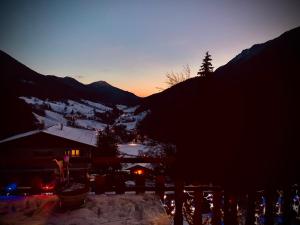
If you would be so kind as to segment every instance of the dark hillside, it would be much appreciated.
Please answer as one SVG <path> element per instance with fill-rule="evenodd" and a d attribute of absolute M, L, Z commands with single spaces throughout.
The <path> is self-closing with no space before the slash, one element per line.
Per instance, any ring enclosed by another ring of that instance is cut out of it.
<path fill-rule="evenodd" d="M 300 163 L 299 142 L 299 134 L 297 130 L 299 126 L 300 78 L 299 66 L 300 58 L 300 28 L 296 28 L 271 41 L 253 47 L 244 51 L 226 65 L 216 70 L 210 78 L 197 77 L 177 85 L 161 93 L 145 98 L 141 110 L 149 108 L 152 112 L 142 125 L 142 130 L 149 135 L 158 139 L 173 141 L 179 148 L 179 155 L 180 163 L 179 170 L 196 178 L 217 183 L 250 185 L 255 183 L 259 185 L 275 182 L 292 182 L 300 178 L 296 168 Z"/>

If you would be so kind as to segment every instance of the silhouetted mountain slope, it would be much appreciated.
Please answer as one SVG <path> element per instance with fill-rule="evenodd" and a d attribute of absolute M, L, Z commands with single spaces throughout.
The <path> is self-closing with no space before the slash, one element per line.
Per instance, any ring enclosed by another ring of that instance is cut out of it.
<path fill-rule="evenodd" d="M 99 82 L 94 82 L 90 84 L 87 85 L 88 88 L 93 91 L 99 95 L 103 96 L 103 98 L 105 98 L 107 102 L 115 103 L 120 102 L 118 103 L 122 102 L 126 103 L 130 105 L 134 105 L 138 103 L 139 102 L 139 98 L 135 95 L 127 91 L 122 90 L 111 85 L 104 81 L 97 81 Z"/>
<path fill-rule="evenodd" d="M 299 142 L 300 138 L 299 131 L 300 74 L 299 70 L 300 54 L 300 28 L 296 28 L 271 41 L 257 45 L 243 52 L 228 63 L 216 70 L 212 76 L 208 78 L 199 77 L 188 80 L 162 92 L 148 97 L 143 100 L 142 109 L 151 109 L 151 113 L 144 121 L 141 127 L 143 131 L 156 138 L 175 142 L 179 148 L 180 170 L 202 180 L 234 185 L 261 185 L 292 182 L 300 179 L 297 167 L 300 165 Z"/>
<path fill-rule="evenodd" d="M 50 75 L 46 76 L 40 74 L 23 65 L 5 53 L 0 50 L 0 71 L 1 75 L 0 80 L 1 82 L 0 86 L 8 86 L 16 96 L 33 96 L 41 98 L 58 99 L 86 99 L 103 102 L 109 104 L 117 104 L 134 105 L 139 102 L 139 97 L 138 97 L 131 93 L 109 85 L 97 86 L 96 88 L 93 84 L 85 85 L 68 76 L 63 78 Z"/>
<path fill-rule="evenodd" d="M 9 94 L 3 95 L 2 93 L 0 96 L 0 102 L 1 106 L 0 113 L 0 139 L 30 130 L 37 129 L 37 122 L 32 113 L 31 107 L 22 100 L 15 97 Z M 7 91 L 2 89 L 1 91 Z"/>

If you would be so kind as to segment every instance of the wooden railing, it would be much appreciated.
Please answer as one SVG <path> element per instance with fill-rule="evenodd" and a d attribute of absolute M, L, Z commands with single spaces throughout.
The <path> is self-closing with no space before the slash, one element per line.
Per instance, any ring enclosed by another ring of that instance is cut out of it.
<path fill-rule="evenodd" d="M 212 224 L 215 225 L 221 225 L 221 218 L 225 225 L 237 225 L 237 201 L 236 194 L 229 189 L 225 189 L 219 186 L 206 185 L 190 186 L 186 186 L 182 177 L 180 178 L 175 176 L 174 186 L 166 186 L 163 177 L 155 176 L 156 182 L 154 187 L 147 187 L 143 176 L 135 176 L 136 185 L 133 187 L 126 187 L 125 182 L 126 179 L 120 175 L 115 174 L 117 182 L 112 186 L 108 186 L 104 177 L 98 176 L 92 186 L 93 190 L 98 194 L 108 191 L 115 191 L 118 195 L 129 191 L 133 191 L 137 193 L 142 193 L 148 191 L 153 191 L 162 198 L 166 191 L 173 191 L 175 194 L 175 208 L 174 225 L 183 225 L 183 213 L 182 211 L 185 199 L 185 191 L 193 192 L 194 201 L 193 202 L 194 208 L 193 219 L 189 222 L 195 225 L 202 225 L 201 215 L 203 210 L 201 207 L 204 200 L 203 197 L 203 192 L 210 191 L 213 195 Z M 92 168 L 96 168 L 105 165 L 117 165 L 121 163 L 154 163 L 175 164 L 175 158 L 171 158 L 163 159 L 159 158 L 143 157 L 132 158 L 126 157 L 121 158 L 113 157 L 95 157 L 84 162 L 92 165 Z M 22 168 L 34 164 L 34 168 L 43 168 L 49 164 L 52 170 L 56 165 L 48 158 L 37 158 L 33 160 L 22 161 L 22 163 L 14 164 L 13 159 L 11 162 L 2 159 L 1 166 L 10 165 L 10 168 Z M 274 198 L 275 188 L 265 190 L 266 202 L 266 210 L 265 219 L 267 225 L 273 224 L 274 220 L 273 206 L 275 202 Z M 257 195 L 256 190 L 251 190 L 246 193 L 247 195 L 247 208 L 246 225 L 253 225 L 255 216 L 255 195 Z M 286 221 L 290 221 L 291 209 L 291 198 L 290 193 L 291 187 L 286 187 L 284 194 L 285 201 L 284 204 L 284 212 Z M 88 168 L 81 168 L 86 172 Z"/>

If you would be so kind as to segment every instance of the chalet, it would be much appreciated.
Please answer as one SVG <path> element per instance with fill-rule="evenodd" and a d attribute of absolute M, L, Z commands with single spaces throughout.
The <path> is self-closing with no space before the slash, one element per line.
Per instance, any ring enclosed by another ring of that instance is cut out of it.
<path fill-rule="evenodd" d="M 147 176 L 152 174 L 153 172 L 153 164 L 149 163 L 130 163 L 123 167 L 123 171 L 129 171 L 131 175 L 145 175 Z"/>
<path fill-rule="evenodd" d="M 90 166 L 90 162 L 92 151 L 96 149 L 97 137 L 97 133 L 94 131 L 81 129 L 60 125 L 56 125 L 42 130 L 36 130 L 16 135 L 0 141 L 1 156 L 0 159 L 0 177 L 6 177 L 13 173 L 19 176 L 23 173 L 39 173 L 43 172 L 46 173 L 53 172 L 56 167 L 54 160 L 63 160 L 65 156 L 69 156 L 70 167 L 73 171 L 80 170 L 87 170 Z"/>

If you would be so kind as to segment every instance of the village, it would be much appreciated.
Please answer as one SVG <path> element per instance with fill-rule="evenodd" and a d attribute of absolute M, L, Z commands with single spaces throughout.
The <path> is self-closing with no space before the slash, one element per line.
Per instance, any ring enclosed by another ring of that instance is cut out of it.
<path fill-rule="evenodd" d="M 2 0 L 0 4 L 0 104 L 0 225 L 300 225 L 300 147 L 299 118 L 300 80 L 299 72 L 300 52 L 300 1 L 288 0 L 218 1 L 142 0 L 120 1 L 65 1 Z"/>
<path fill-rule="evenodd" d="M 161 193 L 163 200 L 165 181 L 168 187 L 175 187 L 170 177 L 162 176 L 162 159 L 150 160 L 146 158 L 147 152 L 154 147 L 146 141 L 138 140 L 136 133 L 136 125 L 141 116 L 134 116 L 133 113 L 136 107 L 129 109 L 125 106 L 119 106 L 120 111 L 114 123 L 123 123 L 125 128 L 121 130 L 117 127 L 104 124 L 99 116 L 106 118 L 110 116 L 109 112 L 114 110 L 102 104 L 87 101 L 77 102 L 71 101 L 69 108 L 60 102 L 45 102 L 39 99 L 22 97 L 27 103 L 32 104 L 36 117 L 41 123 L 40 129 L 15 135 L 0 142 L 1 147 L 4 151 L 1 160 L 1 194 L 9 200 L 15 196 L 47 196 L 52 200 L 62 185 L 66 185 L 71 192 L 75 190 L 75 195 L 66 199 L 59 201 L 62 207 L 69 208 L 80 207 L 85 203 L 85 199 L 92 193 L 97 195 L 113 193 L 118 194 L 143 193 L 147 191 Z M 98 137 L 101 133 L 105 133 L 105 129 L 108 132 L 120 132 L 116 143 L 117 154 L 104 153 L 98 152 Z M 7 209 L 1 208 L 1 214 L 10 218 Z M 167 216 L 161 203 L 159 214 Z M 158 200 L 148 197 L 157 204 Z M 122 139 L 130 140 L 127 144 Z M 162 151 L 156 146 L 158 152 Z"/>
<path fill-rule="evenodd" d="M 42 210 L 53 220 L 53 213 L 60 213 L 66 210 L 82 210 L 94 202 L 97 206 L 100 202 L 107 204 L 113 199 L 121 197 L 126 205 L 134 193 L 137 203 L 145 198 L 152 200 L 148 203 L 157 205 L 155 211 L 145 213 L 148 208 L 146 204 L 142 214 L 155 213 L 155 224 L 171 224 L 176 215 L 176 208 L 182 207 L 183 223 L 189 224 L 201 223 L 197 219 L 202 218 L 201 224 L 216 224 L 224 217 L 224 206 L 222 202 L 222 187 L 211 184 L 203 185 L 192 183 L 179 184 L 176 180 L 176 175 L 174 171 L 176 147 L 170 144 L 159 143 L 145 137 L 138 133 L 138 123 L 148 112 L 143 112 L 138 114 L 134 113 L 138 106 L 130 108 L 123 106 L 118 106 L 119 112 L 112 116 L 113 109 L 102 104 L 84 100 L 80 102 L 72 101 L 63 102 L 43 100 L 32 97 L 21 97 L 26 103 L 31 105 L 35 116 L 41 125 L 39 129 L 15 135 L 0 141 L 0 145 L 3 150 L 0 164 L 2 205 L 0 209 L 4 224 L 12 222 L 11 212 L 20 211 L 19 220 L 38 220 L 34 215 L 36 210 Z M 111 220 L 126 224 L 135 219 L 132 215 L 127 218 L 118 218 L 111 212 L 105 213 L 114 215 L 113 219 L 107 216 L 105 223 L 117 224 Z M 256 219 L 258 225 L 265 209 L 264 200 L 257 200 Z M 239 224 L 244 224 L 246 216 L 242 201 L 237 212 Z M 29 204 L 50 205 L 51 210 L 43 210 L 38 207 L 34 209 L 30 208 Z M 184 193 L 180 201 L 175 195 L 175 191 L 182 185 Z M 102 213 L 106 210 L 95 206 L 91 208 L 98 213 L 103 223 Z M 67 217 L 60 215 L 60 219 L 52 224 L 64 224 Z M 74 224 L 80 224 L 83 215 L 79 212 Z M 295 209 L 298 213 L 299 199 L 295 199 Z M 278 204 L 278 215 L 280 215 L 282 206 Z M 33 213 L 28 215 L 21 210 L 31 211 Z M 139 219 L 145 221 L 149 220 L 140 215 Z M 92 219 L 95 224 L 102 224 L 99 221 Z M 103 114 L 107 114 L 104 118 L 111 118 L 108 120 L 103 120 Z M 194 209 L 201 207 L 201 212 Z M 114 211 L 119 211 L 116 205 Z M 178 206 L 178 202 L 181 202 L 182 206 Z"/>

